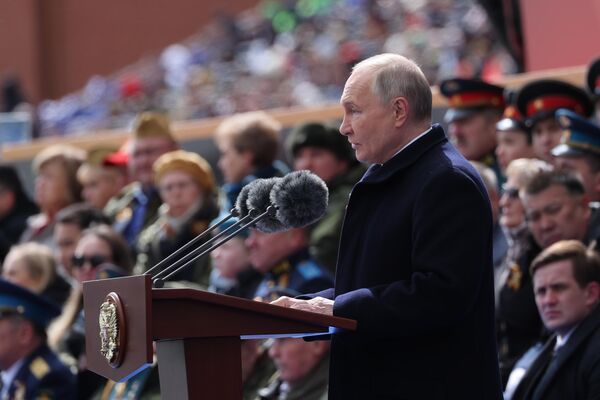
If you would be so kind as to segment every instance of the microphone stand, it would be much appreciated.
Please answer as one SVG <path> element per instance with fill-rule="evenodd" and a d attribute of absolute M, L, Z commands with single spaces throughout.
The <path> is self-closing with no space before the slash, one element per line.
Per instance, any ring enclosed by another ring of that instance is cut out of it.
<path fill-rule="evenodd" d="M 160 268 L 167 263 L 187 249 L 199 241 L 207 236 L 213 231 L 220 226 L 233 217 L 239 216 L 236 209 L 231 209 L 228 215 L 224 217 L 215 224 L 210 227 L 191 240 L 171 254 L 156 264 L 151 268 L 147 271 L 142 274 L 145 275 L 151 275 L 152 277 L 152 272 Z"/>
<path fill-rule="evenodd" d="M 228 241 L 239 234 L 243 230 L 268 217 L 274 217 L 277 209 L 271 205 L 261 214 L 257 216 L 258 210 L 250 210 L 247 216 L 237 222 L 227 229 L 219 233 L 201 246 L 154 276 L 153 285 L 156 288 L 163 288 L 164 282 L 191 265 L 196 261 L 210 252 Z M 235 228 L 238 228 L 216 244 L 215 242 Z M 245 223 L 249 218 L 250 222 Z M 241 223 L 245 225 L 240 227 Z"/>

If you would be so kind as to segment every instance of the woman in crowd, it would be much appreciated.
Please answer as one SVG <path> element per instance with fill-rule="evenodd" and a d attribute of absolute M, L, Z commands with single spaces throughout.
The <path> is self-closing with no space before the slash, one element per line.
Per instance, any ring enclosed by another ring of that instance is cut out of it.
<path fill-rule="evenodd" d="M 33 169 L 36 176 L 35 181 L 35 201 L 40 209 L 40 213 L 29 218 L 27 224 L 27 228 L 21 236 L 21 242 L 34 241 L 54 247 L 52 238 L 56 214 L 63 208 L 70 204 L 81 201 L 81 188 L 76 175 L 79 167 L 85 158 L 85 152 L 72 146 L 64 145 L 54 145 L 43 150 L 33 159 Z"/>
<path fill-rule="evenodd" d="M 61 275 L 57 273 L 55 260 L 51 249 L 46 246 L 33 242 L 13 246 L 6 257 L 2 266 L 2 277 L 11 282 L 27 288 L 36 293 L 44 296 L 59 305 L 63 305 L 71 292 L 72 287 Z"/>
<path fill-rule="evenodd" d="M 197 154 L 181 150 L 177 150 L 163 155 L 154 162 L 155 180 L 163 203 L 159 210 L 159 215 L 155 222 L 141 232 L 137 246 L 137 260 L 135 270 L 136 274 L 143 273 L 171 254 L 206 229 L 211 221 L 218 215 L 218 210 L 215 183 L 212 169 L 207 161 Z M 185 280 L 195 282 L 206 288 L 208 284 L 210 269 L 209 257 L 205 257 L 195 262 L 194 266 L 177 274 L 174 280 Z"/>
<path fill-rule="evenodd" d="M 87 280 L 102 279 L 123 276 L 130 274 L 133 264 L 126 242 L 109 225 L 98 225 L 85 230 L 78 242 L 72 262 L 74 270 L 73 275 L 78 283 L 64 308 L 63 313 L 49 328 L 48 336 L 50 345 L 66 358 L 71 359 L 72 363 L 78 370 L 78 398 L 86 399 L 103 383 L 104 379 L 86 369 L 85 346 L 85 338 L 83 312 L 82 283 Z"/>

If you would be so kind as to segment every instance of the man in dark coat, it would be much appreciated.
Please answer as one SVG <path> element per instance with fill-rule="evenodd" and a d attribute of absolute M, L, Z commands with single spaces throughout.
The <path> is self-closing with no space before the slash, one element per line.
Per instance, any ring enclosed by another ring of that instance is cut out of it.
<path fill-rule="evenodd" d="M 337 265 L 335 288 L 317 293 L 309 300 L 282 298 L 274 304 L 355 319 L 358 323 L 356 332 L 343 332 L 332 336 L 330 380 L 330 399 L 497 399 L 501 398 L 494 330 L 494 311 L 492 265 L 492 218 L 486 189 L 474 169 L 450 143 L 439 125 L 431 126 L 431 91 L 422 71 L 411 61 L 399 55 L 383 54 L 357 64 L 346 84 L 341 100 L 345 116 L 339 131 L 352 143 L 358 160 L 373 164 L 352 191 L 345 216 Z"/>
<path fill-rule="evenodd" d="M 530 399 L 548 400 L 559 399 L 600 399 L 600 306 L 600 258 L 595 251 L 588 249 L 578 241 L 571 240 L 557 242 L 543 251 L 533 262 L 530 269 L 534 284 L 534 289 L 538 310 L 546 328 L 555 333 L 544 346 L 516 389 L 513 400 Z"/>

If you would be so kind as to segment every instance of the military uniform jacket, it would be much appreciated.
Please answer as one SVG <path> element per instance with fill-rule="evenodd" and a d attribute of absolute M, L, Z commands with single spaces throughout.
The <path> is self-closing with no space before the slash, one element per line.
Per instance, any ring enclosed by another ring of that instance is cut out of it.
<path fill-rule="evenodd" d="M 151 224 L 141 232 L 138 238 L 136 266 L 134 270 L 134 274 L 142 274 L 207 229 L 211 221 L 217 217 L 218 211 L 216 204 L 211 202 L 202 207 L 183 224 L 178 232 L 169 232 L 165 217 L 160 216 Z M 182 280 L 193 281 L 207 288 L 210 272 L 210 258 L 205 256 L 195 262 L 193 267 L 188 268 L 175 276 L 173 280 Z M 210 236 L 197 243 L 194 248 L 197 248 L 209 240 Z"/>
<path fill-rule="evenodd" d="M 71 372 L 46 345 L 42 345 L 26 358 L 24 363 L 19 370 L 12 382 L 8 391 L 8 399 L 13 400 L 49 399 L 64 400 L 76 399 L 76 378 Z"/>
<path fill-rule="evenodd" d="M 343 227 L 336 274 L 335 289 L 313 294 L 335 299 L 333 314 L 357 320 L 357 331 L 332 335 L 329 399 L 455 399 L 492 400 L 501 398 L 494 326 L 492 247 L 492 217 L 486 189 L 475 170 L 448 141 L 442 128 L 437 125 L 380 167 L 372 165 L 351 193 Z"/>
<path fill-rule="evenodd" d="M 353 187 L 366 170 L 365 165 L 359 164 L 350 169 L 346 174 L 335 179 L 328 185 L 329 193 L 327 210 L 324 216 L 316 223 L 311 227 L 310 244 L 310 252 L 317 262 L 332 272 L 334 272 L 336 263 L 342 224 L 349 195 Z"/>
<path fill-rule="evenodd" d="M 281 392 L 283 382 L 279 377 L 278 371 L 273 376 L 271 383 L 265 388 L 259 390 L 258 395 L 255 400 L 327 400 L 329 357 L 325 356 L 301 382 L 299 382 L 287 392 L 283 393 Z"/>
<path fill-rule="evenodd" d="M 283 295 L 293 296 L 318 291 L 330 287 L 333 283 L 333 279 L 329 272 L 319 265 L 310 257 L 307 249 L 297 252 L 276 265 L 268 272 L 264 276 L 256 291 L 255 296 L 267 301 L 272 301 Z"/>
<path fill-rule="evenodd" d="M 511 399 L 520 400 L 528 399 L 535 400 L 600 399 L 600 306 L 597 305 L 595 309 L 573 332 L 566 343 L 553 354 L 556 340 L 556 336 L 552 337 L 546 344 L 523 378 Z"/>
<path fill-rule="evenodd" d="M 157 216 L 158 209 L 162 203 L 162 201 L 157 191 L 153 190 L 149 196 L 142 194 L 142 187 L 137 181 L 124 187 L 118 196 L 111 199 L 105 207 L 104 212 L 107 216 L 113 220 L 113 227 L 115 231 L 125 236 L 125 238 L 130 245 L 134 245 L 140 232 L 155 220 Z M 140 200 L 142 197 L 146 203 L 146 208 L 141 225 L 135 235 L 127 237 L 129 225 L 133 222 L 136 207 L 140 207 Z"/>

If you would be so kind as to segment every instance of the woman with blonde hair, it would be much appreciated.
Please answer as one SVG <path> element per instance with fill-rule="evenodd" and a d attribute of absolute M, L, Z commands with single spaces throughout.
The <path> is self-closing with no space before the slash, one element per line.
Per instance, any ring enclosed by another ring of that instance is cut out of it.
<path fill-rule="evenodd" d="M 51 249 L 46 246 L 33 242 L 13 246 L 7 255 L 2 266 L 2 277 L 8 281 L 26 288 L 49 299 L 59 305 L 63 305 L 70 293 L 72 288 L 68 281 L 57 273 L 56 263 Z"/>

